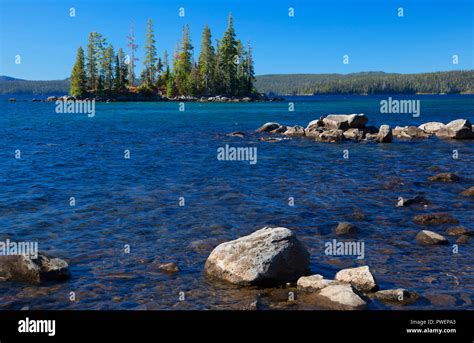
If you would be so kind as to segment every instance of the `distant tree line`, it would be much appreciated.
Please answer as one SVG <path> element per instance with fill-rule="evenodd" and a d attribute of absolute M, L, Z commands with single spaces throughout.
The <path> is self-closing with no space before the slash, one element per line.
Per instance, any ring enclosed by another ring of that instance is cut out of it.
<path fill-rule="evenodd" d="M 474 93 L 474 70 L 456 71 L 410 74 L 391 74 L 380 72 L 371 72 L 348 74 L 297 74 L 275 75 L 264 75 L 256 77 L 256 87 L 259 92 L 272 93 L 283 95 L 312 94 L 403 94 L 426 93 Z"/>
<path fill-rule="evenodd" d="M 121 47 L 116 54 L 114 48 L 99 32 L 91 32 L 88 41 L 85 51 L 79 46 L 75 63 L 70 78 L 70 94 L 74 96 L 85 96 L 89 94 L 111 94 L 115 92 L 126 92 L 131 91 L 165 95 L 172 97 L 183 95 L 198 96 L 224 94 L 230 96 L 242 96 L 254 93 L 254 67 L 251 44 L 244 46 L 242 42 L 236 38 L 233 23 L 233 17 L 229 15 L 227 29 L 221 41 L 217 40 L 213 46 L 210 28 L 205 26 L 202 34 L 201 49 L 198 61 L 194 59 L 194 48 L 191 41 L 189 25 L 183 27 L 181 42 L 177 45 L 170 63 L 168 54 L 165 49 L 162 57 L 158 57 L 152 19 L 148 19 L 144 53 L 143 68 L 140 74 L 139 83 L 135 75 L 137 45 L 132 27 L 128 39 L 129 54 L 125 55 Z"/>

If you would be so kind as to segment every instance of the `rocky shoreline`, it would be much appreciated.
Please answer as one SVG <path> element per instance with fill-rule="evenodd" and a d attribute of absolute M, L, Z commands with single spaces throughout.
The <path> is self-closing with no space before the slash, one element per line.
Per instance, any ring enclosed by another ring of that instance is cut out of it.
<path fill-rule="evenodd" d="M 128 93 L 124 94 L 115 94 L 112 96 L 95 96 L 80 98 L 67 95 L 56 97 L 58 96 L 50 96 L 45 99 L 32 98 L 31 102 L 45 102 L 68 101 L 77 101 L 75 100 L 102 102 L 183 102 L 201 102 L 205 103 L 209 102 L 224 103 L 237 103 L 242 102 L 246 103 L 251 102 L 267 102 L 284 101 L 284 98 L 280 97 L 269 97 L 264 94 L 255 94 L 257 95 L 238 97 L 234 96 L 228 97 L 223 95 L 195 97 L 193 96 L 184 96 L 170 97 L 155 95 L 136 93 Z M 16 102 L 17 98 L 9 98 L 8 102 Z"/>
<path fill-rule="evenodd" d="M 344 141 L 371 141 L 381 143 L 391 143 L 394 138 L 404 140 L 419 139 L 423 139 L 435 136 L 441 139 L 474 139 L 474 126 L 466 119 L 460 119 L 454 120 L 446 124 L 439 122 L 431 122 L 425 123 L 419 126 L 397 126 L 393 129 L 388 125 L 382 125 L 379 127 L 371 126 L 367 126 L 368 118 L 363 114 L 329 114 L 312 121 L 305 127 L 299 125 L 289 126 L 274 122 L 269 122 L 264 124 L 254 132 L 259 134 L 274 135 L 260 137 L 261 141 L 275 142 L 283 140 L 280 136 L 309 138 L 319 142 L 334 143 Z"/>

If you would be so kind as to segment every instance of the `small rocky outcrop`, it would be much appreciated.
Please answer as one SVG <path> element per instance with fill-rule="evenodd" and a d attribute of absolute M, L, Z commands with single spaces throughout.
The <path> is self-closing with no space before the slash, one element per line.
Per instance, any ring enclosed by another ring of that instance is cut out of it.
<path fill-rule="evenodd" d="M 298 289 L 305 291 L 316 291 L 324 288 L 331 285 L 338 284 L 339 284 L 339 282 L 334 280 L 324 279 L 323 275 L 318 274 L 314 274 L 316 275 L 306 276 L 300 277 L 297 282 L 297 285 Z"/>
<path fill-rule="evenodd" d="M 446 233 L 450 236 L 458 236 L 465 235 L 470 236 L 474 235 L 474 232 L 464 227 L 459 226 L 457 227 L 448 228 L 446 231 Z"/>
<path fill-rule="evenodd" d="M 451 215 L 446 213 L 432 213 L 428 214 L 422 214 L 414 216 L 413 221 L 417 224 L 427 226 L 434 226 L 446 224 L 451 224 L 456 225 L 459 223 L 458 220 Z"/>
<path fill-rule="evenodd" d="M 444 237 L 443 236 L 432 231 L 426 230 L 422 230 L 417 234 L 415 238 L 417 242 L 423 245 L 444 245 L 448 244 L 448 240 Z"/>
<path fill-rule="evenodd" d="M 39 253 L 36 259 L 25 255 L 4 255 L 0 256 L 0 279 L 6 281 L 17 281 L 36 284 L 48 281 L 60 281 L 68 279 L 70 275 L 69 267 L 67 262 L 59 258 L 52 257 L 45 254 Z"/>
<path fill-rule="evenodd" d="M 407 126 L 403 127 L 397 126 L 393 129 L 393 136 L 397 138 L 404 139 L 419 139 L 428 138 L 430 135 L 420 128 L 415 126 Z"/>
<path fill-rule="evenodd" d="M 295 281 L 309 272 L 309 265 L 310 257 L 308 251 L 291 230 L 281 227 L 274 228 L 266 227 L 251 234 L 232 241 L 223 243 L 216 247 L 209 256 L 205 264 L 205 274 L 210 277 L 222 280 L 242 286 L 261 285 L 276 285 Z"/>
<path fill-rule="evenodd" d="M 363 266 L 355 268 L 343 269 L 336 273 L 335 280 L 342 282 L 351 284 L 353 286 L 358 290 L 362 292 L 369 292 L 377 290 L 378 288 L 377 284 L 368 266 Z"/>
<path fill-rule="evenodd" d="M 441 129 L 436 132 L 436 136 L 442 139 L 470 139 L 474 138 L 473 130 L 472 129 L 472 125 L 469 120 L 463 119 L 458 119 L 448 123 L 445 127 Z"/>
<path fill-rule="evenodd" d="M 330 114 L 322 119 L 324 125 L 327 129 L 340 130 L 347 130 L 351 128 L 357 128 L 361 129 L 364 128 L 368 121 L 368 118 L 363 114 Z"/>
<path fill-rule="evenodd" d="M 474 196 L 474 186 L 472 187 L 471 187 L 462 192 L 461 195 L 466 196 Z"/>

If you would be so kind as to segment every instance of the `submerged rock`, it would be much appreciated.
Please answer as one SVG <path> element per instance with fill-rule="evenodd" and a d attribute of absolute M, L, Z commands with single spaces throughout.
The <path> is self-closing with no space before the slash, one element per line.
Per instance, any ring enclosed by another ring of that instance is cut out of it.
<path fill-rule="evenodd" d="M 36 259 L 22 255 L 6 255 L 0 256 L 0 279 L 7 281 L 18 281 L 37 284 L 47 281 L 60 281 L 68 279 L 70 275 L 69 267 L 67 262 L 59 258 L 52 257 L 45 254 L 39 253 Z"/>
<path fill-rule="evenodd" d="M 256 130 L 257 133 L 269 132 L 279 128 L 281 126 L 279 123 L 273 122 L 269 122 L 267 123 L 266 123 Z"/>
<path fill-rule="evenodd" d="M 401 288 L 399 289 L 394 289 L 377 291 L 375 294 L 375 298 L 381 301 L 393 304 L 397 304 L 404 305 L 411 304 L 417 301 L 420 297 L 415 292 L 411 292 Z"/>
<path fill-rule="evenodd" d="M 378 133 L 375 139 L 376 142 L 383 143 L 391 143 L 393 139 L 392 131 L 389 125 L 382 125 L 380 128 Z"/>
<path fill-rule="evenodd" d="M 470 239 L 471 238 L 467 235 L 462 235 L 458 237 L 456 241 L 457 244 L 465 244 L 469 243 Z"/>
<path fill-rule="evenodd" d="M 445 224 L 453 224 L 455 225 L 459 223 L 458 220 L 451 215 L 446 213 L 432 213 L 430 214 L 424 214 L 416 215 L 413 219 L 414 222 L 420 225 L 429 226 L 433 226 Z"/>
<path fill-rule="evenodd" d="M 297 282 L 297 285 L 298 289 L 306 291 L 316 291 L 331 285 L 338 284 L 339 282 L 334 280 L 324 279 L 323 275 L 316 274 L 315 275 L 307 276 L 300 277 Z"/>
<path fill-rule="evenodd" d="M 348 222 L 340 222 L 335 229 L 334 233 L 337 235 L 346 235 L 355 234 L 357 231 L 357 227 L 354 225 Z"/>
<path fill-rule="evenodd" d="M 421 244 L 426 245 L 443 245 L 448 244 L 448 242 L 446 238 L 441 235 L 429 230 L 421 230 L 416 236 L 416 241 Z"/>
<path fill-rule="evenodd" d="M 460 178 L 454 173 L 446 172 L 442 173 L 440 173 L 433 176 L 429 177 L 429 181 L 436 182 L 455 182 L 459 181 Z"/>
<path fill-rule="evenodd" d="M 276 285 L 294 281 L 308 273 L 310 257 L 309 253 L 293 232 L 286 228 L 280 227 L 274 228 L 266 227 L 251 234 L 229 242 L 222 243 L 212 251 L 205 264 L 205 273 L 209 276 L 243 286 L 258 285 Z"/>
<path fill-rule="evenodd" d="M 370 271 L 368 266 L 361 266 L 361 267 L 345 269 L 341 270 L 336 274 L 335 279 L 342 282 L 349 283 L 357 289 L 363 292 L 369 292 L 377 290 L 378 287 L 374 278 Z"/>
<path fill-rule="evenodd" d="M 237 132 L 234 132 L 227 134 L 227 136 L 234 137 L 244 138 L 245 134 L 245 133 L 239 131 L 235 131 Z"/>
<path fill-rule="evenodd" d="M 464 227 L 460 227 L 461 226 L 457 227 L 447 228 L 446 233 L 450 236 L 454 236 L 467 235 L 469 236 L 474 235 L 474 232 Z"/>
<path fill-rule="evenodd" d="M 172 262 L 168 262 L 170 263 L 157 263 L 156 267 L 160 270 L 167 273 L 176 273 L 180 271 L 180 270 L 176 263 Z"/>
<path fill-rule="evenodd" d="M 323 299 L 321 305 L 332 309 L 339 310 L 362 310 L 367 308 L 367 302 L 355 291 L 351 285 L 334 284 L 336 285 L 330 285 L 322 289 L 319 294 L 319 297 Z"/>
<path fill-rule="evenodd" d="M 474 186 L 472 187 L 471 187 L 462 192 L 461 195 L 466 196 L 474 196 Z"/>

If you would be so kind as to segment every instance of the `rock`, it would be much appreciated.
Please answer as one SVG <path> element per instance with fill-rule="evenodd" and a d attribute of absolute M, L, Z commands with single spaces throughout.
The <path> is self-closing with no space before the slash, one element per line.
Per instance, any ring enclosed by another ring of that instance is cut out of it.
<path fill-rule="evenodd" d="M 59 99 L 55 96 L 51 96 L 47 97 L 46 101 L 50 102 L 54 102 L 58 100 Z"/>
<path fill-rule="evenodd" d="M 463 119 L 457 119 L 449 123 L 443 128 L 436 132 L 436 136 L 442 139 L 448 139 L 446 138 L 455 139 L 470 139 L 474 138 L 474 135 L 472 129 L 472 125 L 469 120 Z"/>
<path fill-rule="evenodd" d="M 305 131 L 305 136 L 307 137 L 314 138 L 318 138 L 325 130 L 324 128 L 320 127 L 313 126 L 309 128 L 306 128 Z"/>
<path fill-rule="evenodd" d="M 426 245 L 443 245 L 448 244 L 448 242 L 446 238 L 434 232 L 427 230 L 421 230 L 416 236 L 416 241 L 421 244 Z"/>
<path fill-rule="evenodd" d="M 16 98 L 9 98 L 8 101 L 11 102 L 16 102 Z"/>
<path fill-rule="evenodd" d="M 228 136 L 235 137 L 244 138 L 245 134 L 245 133 L 239 131 L 235 131 L 237 132 L 233 132 L 226 135 Z"/>
<path fill-rule="evenodd" d="M 211 277 L 227 281 L 231 283 L 243 286 L 258 285 L 275 285 L 295 281 L 300 277 L 307 274 L 309 270 L 310 255 L 304 246 L 290 229 L 279 227 L 275 228 L 265 227 L 251 234 L 229 242 L 222 243 L 212 251 L 205 264 L 205 274 Z"/>
<path fill-rule="evenodd" d="M 363 114 L 352 114 L 348 115 L 342 114 L 331 114 L 326 116 L 326 117 L 322 119 L 325 127 L 329 129 L 340 130 L 346 130 L 350 128 L 360 128 L 360 129 L 364 128 L 367 122 L 368 122 L 368 118 Z"/>
<path fill-rule="evenodd" d="M 270 133 L 284 134 L 283 133 L 287 131 L 287 126 L 283 125 L 279 126 L 279 127 L 275 129 L 270 131 Z"/>
<path fill-rule="evenodd" d="M 393 129 L 393 136 L 404 139 L 426 138 L 428 138 L 430 135 L 421 129 L 415 126 L 408 126 L 402 127 L 398 126 Z"/>
<path fill-rule="evenodd" d="M 305 134 L 305 129 L 301 126 L 290 126 L 289 128 L 288 126 L 285 132 L 283 132 L 283 135 L 288 136 L 304 136 Z"/>
<path fill-rule="evenodd" d="M 326 287 L 330 285 L 338 284 L 338 282 L 334 280 L 332 280 L 324 279 L 323 275 L 316 274 L 315 275 L 307 276 L 300 277 L 297 282 L 297 285 L 298 289 L 306 291 L 314 291 L 319 290 Z"/>
<path fill-rule="evenodd" d="M 324 127 L 323 117 L 319 118 L 321 119 L 317 119 L 312 121 L 307 125 L 306 129 L 312 129 L 322 127 Z"/>
<path fill-rule="evenodd" d="M 414 222 L 420 225 L 431 226 L 433 226 L 445 224 L 452 224 L 456 225 L 459 223 L 457 219 L 450 215 L 446 213 L 432 213 L 430 214 L 424 214 L 416 215 L 413 219 Z"/>
<path fill-rule="evenodd" d="M 444 124 L 440 122 L 430 122 L 420 125 L 418 128 L 429 134 L 434 134 L 440 130 L 445 128 L 446 127 L 445 124 Z"/>
<path fill-rule="evenodd" d="M 356 226 L 348 222 L 340 222 L 335 229 L 335 231 L 334 231 L 336 235 L 346 235 L 355 234 L 357 230 Z"/>
<path fill-rule="evenodd" d="M 412 198 L 406 198 L 400 197 L 396 205 L 398 207 L 403 207 L 415 204 L 425 205 L 429 205 L 430 203 L 428 200 L 421 196 L 416 196 Z"/>
<path fill-rule="evenodd" d="M 461 237 L 460 235 L 456 241 L 457 244 L 465 244 L 469 243 L 470 239 L 471 238 L 467 235 L 461 235 Z"/>
<path fill-rule="evenodd" d="M 447 228 L 446 233 L 450 236 L 456 236 L 465 235 L 470 236 L 474 235 L 474 232 L 466 228 L 458 226 L 458 227 Z"/>
<path fill-rule="evenodd" d="M 343 137 L 343 132 L 342 130 L 338 130 L 330 129 L 331 130 L 326 130 L 321 133 L 317 136 L 315 136 L 315 140 L 319 142 L 332 143 L 338 142 L 342 141 Z"/>
<path fill-rule="evenodd" d="M 420 298 L 415 292 L 411 292 L 401 288 L 399 289 L 394 289 L 377 291 L 375 294 L 375 298 L 381 301 L 394 304 L 399 304 L 404 305 L 411 304 L 415 302 Z"/>
<path fill-rule="evenodd" d="M 269 132 L 279 128 L 281 126 L 279 123 L 273 122 L 269 122 L 267 123 L 266 123 L 256 130 L 257 133 Z"/>
<path fill-rule="evenodd" d="M 156 265 L 157 269 L 167 273 L 176 273 L 180 271 L 179 267 L 174 263 L 172 262 L 168 262 L 170 263 L 160 263 Z"/>
<path fill-rule="evenodd" d="M 353 286 L 358 290 L 364 292 L 369 292 L 377 290 L 378 287 L 374 278 L 370 271 L 368 266 L 361 266 L 361 267 L 345 269 L 341 270 L 336 274 L 335 279 L 342 282 L 349 283 Z"/>
<path fill-rule="evenodd" d="M 474 196 L 474 186 L 472 187 L 471 187 L 462 192 L 461 195 L 466 196 Z"/>
<path fill-rule="evenodd" d="M 13 281 L 19 281 L 38 284 L 47 281 L 59 281 L 68 279 L 70 275 L 69 267 L 67 262 L 59 258 L 52 257 L 45 254 L 39 253 L 36 259 L 25 255 L 4 255 L 0 256 L 0 278 L 4 280 Z"/>
<path fill-rule="evenodd" d="M 320 291 L 319 296 L 326 300 L 326 301 L 321 302 L 321 305 L 337 310 L 362 310 L 367 308 L 367 304 L 365 300 L 355 292 L 351 285 L 345 285 L 337 284 L 335 285 L 330 285 L 324 288 Z"/>
<path fill-rule="evenodd" d="M 429 177 L 429 181 L 436 182 L 454 182 L 459 181 L 460 178 L 454 173 L 446 172 L 442 173 L 440 173 L 433 176 Z"/>
<path fill-rule="evenodd" d="M 364 137 L 364 131 L 360 129 L 355 128 L 351 128 L 343 132 L 343 135 L 346 139 L 359 141 L 363 139 Z"/>
<path fill-rule="evenodd" d="M 278 142 L 283 140 L 282 138 L 276 137 L 261 137 L 257 140 L 265 142 Z"/>
<path fill-rule="evenodd" d="M 393 139 L 392 130 L 391 130 L 389 125 L 382 125 L 380 128 L 376 138 L 375 137 L 376 142 L 383 143 L 388 143 L 392 142 Z"/>

